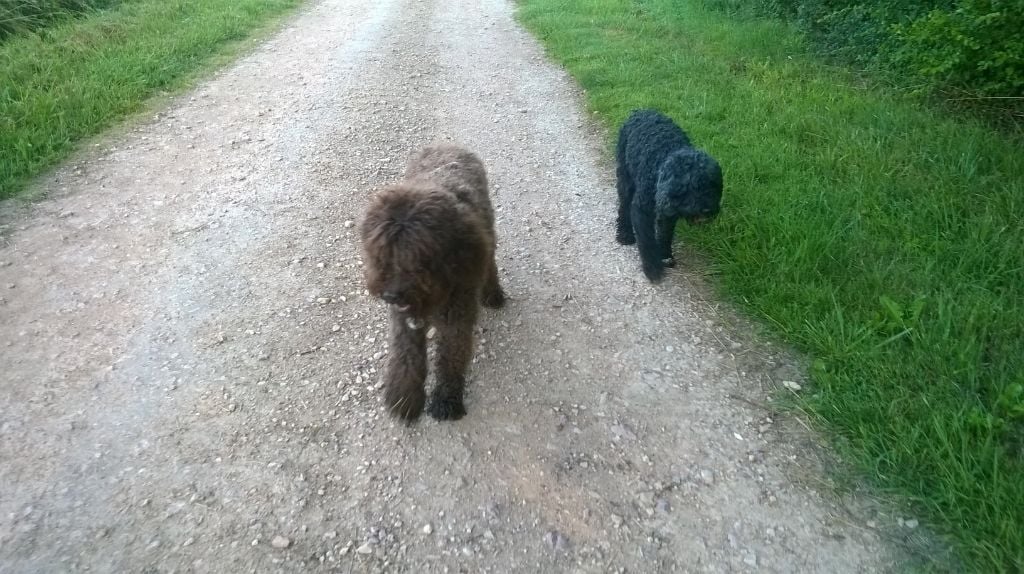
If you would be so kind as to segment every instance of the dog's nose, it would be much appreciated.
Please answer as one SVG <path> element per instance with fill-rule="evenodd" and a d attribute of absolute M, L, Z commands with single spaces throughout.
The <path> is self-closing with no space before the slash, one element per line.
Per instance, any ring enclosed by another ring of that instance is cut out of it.
<path fill-rule="evenodd" d="M 381 295 L 381 299 L 386 302 L 390 304 L 396 304 L 400 302 L 400 298 L 399 294 L 393 291 L 384 291 Z"/>

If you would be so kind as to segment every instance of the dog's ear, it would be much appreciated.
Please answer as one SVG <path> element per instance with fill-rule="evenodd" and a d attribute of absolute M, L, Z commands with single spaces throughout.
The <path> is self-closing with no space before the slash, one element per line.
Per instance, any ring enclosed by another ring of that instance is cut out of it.
<path fill-rule="evenodd" d="M 674 203 L 674 198 L 680 186 L 679 175 L 663 164 L 661 169 L 659 169 L 655 187 L 655 208 L 657 213 L 664 216 L 668 216 Z"/>

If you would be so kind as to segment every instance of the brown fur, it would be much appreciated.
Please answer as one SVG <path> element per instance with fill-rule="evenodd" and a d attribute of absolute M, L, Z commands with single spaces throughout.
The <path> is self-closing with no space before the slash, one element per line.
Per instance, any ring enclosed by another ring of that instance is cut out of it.
<path fill-rule="evenodd" d="M 412 421 L 421 414 L 426 399 L 424 385 L 427 373 L 426 330 L 431 324 L 437 331 L 434 371 L 437 381 L 428 411 L 438 420 L 459 419 L 465 414 L 463 402 L 464 376 L 473 353 L 473 330 L 480 304 L 495 308 L 501 306 L 505 299 L 497 275 L 493 209 L 489 199 L 486 172 L 481 161 L 471 152 L 446 144 L 436 144 L 423 149 L 412 157 L 402 181 L 381 190 L 372 198 L 361 227 L 368 292 L 390 304 L 390 346 L 385 374 L 385 401 L 393 415 Z"/>

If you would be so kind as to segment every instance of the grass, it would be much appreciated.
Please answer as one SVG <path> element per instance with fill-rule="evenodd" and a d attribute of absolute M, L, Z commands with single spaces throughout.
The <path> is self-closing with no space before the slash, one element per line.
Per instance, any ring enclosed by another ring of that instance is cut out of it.
<path fill-rule="evenodd" d="M 712 226 L 679 229 L 680 236 L 709 255 L 721 290 L 811 357 L 813 383 L 802 404 L 831 432 L 840 453 L 883 491 L 905 501 L 958 551 L 964 569 L 979 572 L 1024 572 L 1024 160 L 1024 137 L 996 132 L 970 119 L 954 119 L 900 95 L 865 86 L 856 76 L 815 61 L 794 29 L 777 21 L 741 21 L 704 9 L 699 0 L 520 0 L 520 18 L 584 86 L 590 107 L 614 130 L 634 107 L 656 107 L 677 119 L 725 167 L 726 187 L 722 217 Z"/>
<path fill-rule="evenodd" d="M 16 195 L 32 177 L 65 157 L 83 140 L 144 107 L 148 98 L 165 91 L 179 89 L 198 74 L 240 46 L 239 42 L 297 4 L 301 0 L 132 0 L 107 10 L 91 11 L 75 19 L 62 19 L 34 33 L 18 33 L 0 42 L 0 199 Z"/>
<path fill-rule="evenodd" d="M 121 0 L 0 0 L 0 41 L 10 35 L 23 32 L 39 30 L 54 22 L 116 4 Z"/>

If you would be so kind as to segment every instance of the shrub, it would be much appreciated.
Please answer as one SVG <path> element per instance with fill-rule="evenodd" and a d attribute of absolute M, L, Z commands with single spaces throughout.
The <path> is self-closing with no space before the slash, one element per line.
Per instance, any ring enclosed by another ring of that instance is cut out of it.
<path fill-rule="evenodd" d="M 710 7 L 735 13 L 778 17 L 795 23 L 820 51 L 842 62 L 872 67 L 896 77 L 900 84 L 927 92 L 958 92 L 981 98 L 1018 98 L 1024 95 L 1024 0 L 705 0 Z"/>
<path fill-rule="evenodd" d="M 933 10 L 911 22 L 893 26 L 893 41 L 889 56 L 895 64 L 904 66 L 936 86 L 960 89 L 981 95 L 994 96 L 1024 96 L 1024 0 L 1009 1 L 993 0 L 961 0 L 953 10 Z"/>

